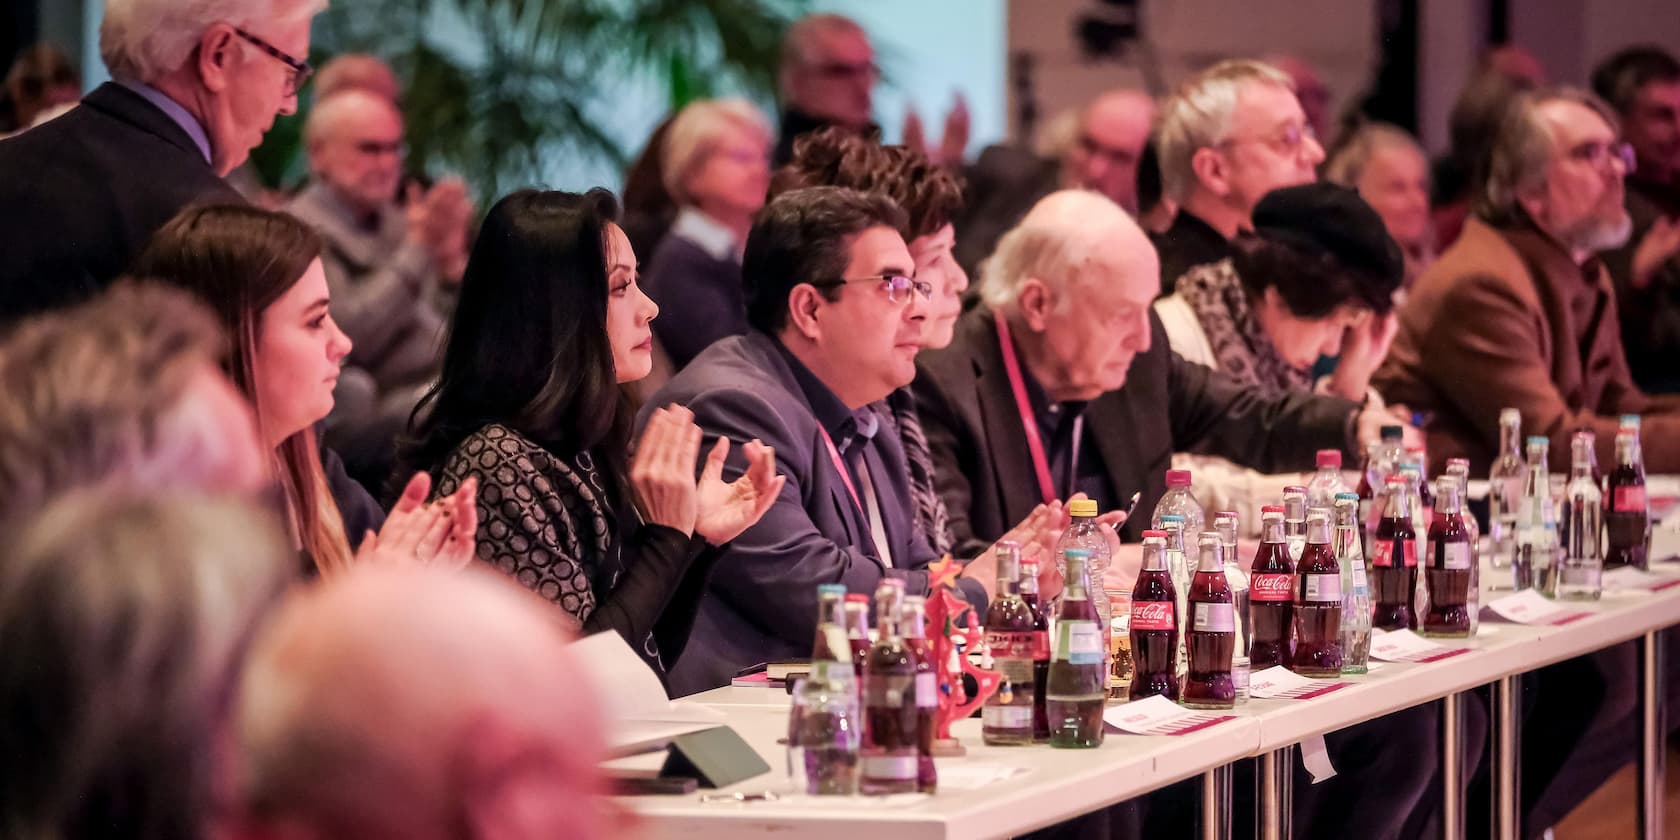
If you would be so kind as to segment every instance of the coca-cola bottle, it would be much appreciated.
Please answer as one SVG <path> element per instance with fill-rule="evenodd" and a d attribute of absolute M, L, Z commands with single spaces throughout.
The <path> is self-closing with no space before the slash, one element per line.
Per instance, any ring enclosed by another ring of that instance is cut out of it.
<path fill-rule="evenodd" d="M 1468 637 L 1471 633 L 1468 603 L 1474 556 L 1469 530 L 1462 514 L 1461 489 L 1457 480 L 1449 474 L 1437 479 L 1436 506 L 1430 528 L 1428 562 L 1425 572 L 1426 590 L 1421 630 L 1424 635 L 1444 637 Z"/>
<path fill-rule="evenodd" d="M 1411 629 L 1416 626 L 1414 603 L 1417 580 L 1417 543 L 1406 477 L 1397 475 L 1389 477 L 1384 494 L 1384 512 L 1373 535 L 1370 575 L 1373 591 L 1373 627 L 1385 630 Z"/>
<path fill-rule="evenodd" d="M 1179 632 L 1176 591 L 1166 564 L 1164 532 L 1152 530 L 1143 533 L 1143 564 L 1132 590 L 1130 633 L 1135 673 L 1128 694 L 1129 701 L 1160 695 L 1176 701 L 1179 696 L 1175 661 Z"/>
<path fill-rule="evenodd" d="M 1361 524 L 1359 509 L 1360 501 L 1356 494 L 1344 493 L 1337 495 L 1333 549 L 1342 577 L 1343 607 L 1341 629 L 1343 652 L 1343 674 L 1367 674 L 1371 629 L 1372 611 L 1367 572 L 1359 535 Z"/>
<path fill-rule="evenodd" d="M 852 659 L 860 709 L 864 703 L 863 687 L 866 676 L 866 666 L 869 652 L 872 646 L 869 629 L 869 606 L 870 596 L 863 593 L 849 593 L 844 596 L 843 609 L 846 636 Z"/>
<path fill-rule="evenodd" d="M 1520 411 L 1508 407 L 1501 410 L 1499 421 L 1499 453 L 1490 470 L 1489 511 L 1490 565 L 1496 569 L 1510 569 L 1515 553 L 1518 511 L 1527 476 L 1527 467 L 1523 459 Z"/>
<path fill-rule="evenodd" d="M 1256 671 L 1279 665 L 1289 666 L 1291 659 L 1291 647 L 1295 565 L 1286 541 L 1284 511 L 1281 506 L 1269 505 L 1262 508 L 1261 542 L 1250 568 L 1250 616 L 1253 627 L 1249 656 L 1251 668 Z"/>
<path fill-rule="evenodd" d="M 1470 580 L 1468 585 L 1466 606 L 1469 617 L 1470 636 L 1475 636 L 1479 628 L 1480 596 L 1480 571 L 1484 548 L 1481 541 L 1482 531 L 1476 516 L 1470 509 L 1469 494 L 1469 461 L 1465 458 L 1450 458 L 1447 463 L 1446 475 L 1453 477 L 1459 487 L 1461 510 L 1471 549 Z"/>
<path fill-rule="evenodd" d="M 1306 534 L 1306 487 L 1291 485 L 1283 489 L 1284 534 L 1291 560 L 1298 561 L 1305 546 Z"/>
<path fill-rule="evenodd" d="M 1403 457 L 1403 427 L 1398 425 L 1385 425 L 1380 428 L 1380 443 L 1376 444 L 1374 457 L 1368 459 L 1365 479 L 1371 488 L 1372 503 L 1365 512 L 1365 521 L 1367 541 L 1366 550 L 1370 554 L 1369 536 L 1374 532 L 1383 512 L 1382 498 L 1387 479 L 1395 474 Z"/>
<path fill-rule="evenodd" d="M 1565 600 L 1598 600 L 1602 593 L 1603 556 L 1601 542 L 1602 493 L 1592 474 L 1595 439 L 1593 432 L 1585 430 L 1576 433 L 1572 440 L 1572 471 L 1564 492 L 1561 533 L 1563 542 L 1558 597 Z"/>
<path fill-rule="evenodd" d="M 1083 549 L 1068 549 L 1063 554 L 1067 570 L 1066 589 L 1055 625 L 1056 639 L 1047 679 L 1046 704 L 1051 728 L 1050 746 L 1066 748 L 1088 748 L 1100 746 L 1104 735 L 1103 712 L 1107 695 L 1102 630 L 1097 612 L 1090 599 L 1089 556 Z"/>
<path fill-rule="evenodd" d="M 1343 606 L 1340 568 L 1331 546 L 1330 513 L 1326 508 L 1309 508 L 1307 523 L 1307 542 L 1296 568 L 1296 586 L 1293 611 L 1296 639 L 1291 668 L 1297 673 L 1309 677 L 1335 677 L 1341 674 L 1345 655 L 1341 641 L 1341 617 Z"/>
<path fill-rule="evenodd" d="M 1552 598 L 1556 595 L 1556 559 L 1558 544 L 1555 510 L 1551 493 L 1548 469 L 1549 438 L 1542 436 L 1531 436 L 1526 440 L 1527 474 L 1519 505 L 1516 535 L 1517 546 L 1512 565 L 1513 584 L 1516 590 L 1535 588 L 1545 597 Z"/>
<path fill-rule="evenodd" d="M 900 627 L 903 593 L 902 581 L 888 577 L 880 582 L 876 595 L 876 605 L 878 638 L 866 657 L 864 687 L 865 728 L 861 753 L 860 791 L 867 796 L 914 792 L 918 789 L 918 753 L 919 713 L 917 697 L 917 664 L 914 654 L 901 635 Z"/>
<path fill-rule="evenodd" d="M 1153 512 L 1151 524 L 1154 529 L 1162 529 L 1163 516 L 1178 515 L 1184 518 L 1185 534 L 1198 534 L 1202 529 L 1206 511 L 1192 493 L 1192 473 L 1188 470 L 1167 470 L 1165 479 L 1167 490 L 1157 504 Z"/>
<path fill-rule="evenodd" d="M 1339 493 L 1349 491 L 1342 477 L 1342 452 L 1334 449 L 1325 449 L 1317 451 L 1315 460 L 1317 471 L 1306 487 L 1308 508 L 1321 507 L 1327 510 L 1333 507 L 1335 496 Z"/>
<path fill-rule="evenodd" d="M 982 739 L 987 745 L 1021 745 L 1033 742 L 1033 718 L 1036 681 L 1034 672 L 1035 634 L 1036 630 L 1033 610 L 1020 595 L 1020 545 L 1012 541 L 1002 541 L 997 544 L 996 557 L 998 579 L 997 594 L 989 606 L 985 623 L 985 639 L 993 667 L 1002 677 L 997 691 L 985 701 L 982 710 Z"/>
<path fill-rule="evenodd" d="M 1382 459 L 1384 444 L 1378 442 L 1367 445 L 1363 463 L 1360 470 L 1360 480 L 1356 491 L 1359 501 L 1359 532 L 1362 551 L 1368 547 L 1369 534 L 1380 516 L 1382 491 L 1388 474 L 1382 469 Z"/>
<path fill-rule="evenodd" d="M 1215 514 L 1214 529 L 1220 536 L 1224 549 L 1224 556 L 1233 560 L 1223 565 L 1232 594 L 1235 623 L 1235 648 L 1233 656 L 1233 678 L 1238 704 L 1246 703 L 1249 698 L 1251 664 L 1248 653 L 1251 642 L 1250 578 L 1237 561 L 1239 519 L 1236 511 L 1220 511 Z"/>
<path fill-rule="evenodd" d="M 1624 427 L 1617 435 L 1615 442 L 1616 464 L 1606 477 L 1603 502 L 1606 537 L 1604 568 L 1632 567 L 1643 570 L 1648 569 L 1648 549 L 1651 531 L 1651 522 L 1638 433 Z"/>
<path fill-rule="evenodd" d="M 1033 623 L 1032 651 L 1033 671 L 1033 716 L 1032 729 L 1034 742 L 1044 742 L 1048 740 L 1050 732 L 1046 707 L 1046 689 L 1050 659 L 1049 624 L 1045 605 L 1040 601 L 1038 583 L 1039 564 L 1037 560 L 1023 559 L 1021 563 L 1020 595 L 1031 611 Z"/>
<path fill-rule="evenodd" d="M 1203 532 L 1198 541 L 1199 562 L 1190 587 L 1186 633 L 1188 653 L 1188 669 L 1181 692 L 1181 703 L 1189 708 L 1208 709 L 1229 709 L 1235 706 L 1235 690 L 1230 672 L 1235 642 L 1234 614 L 1229 587 L 1223 571 L 1223 546 L 1217 532 Z"/>
<path fill-rule="evenodd" d="M 926 597 L 919 595 L 904 595 L 901 616 L 901 633 L 915 660 L 915 685 L 917 764 L 917 791 L 924 793 L 934 793 L 937 789 L 937 771 L 933 756 L 933 742 L 935 737 L 939 690 L 937 665 L 926 627 Z"/>
<path fill-rule="evenodd" d="M 1428 533 L 1433 520 L 1433 493 L 1427 493 L 1427 485 L 1423 478 L 1423 470 L 1420 464 L 1408 461 L 1399 467 L 1398 474 L 1406 479 L 1409 503 L 1416 540 L 1416 552 L 1421 561 L 1425 562 L 1429 556 Z M 1420 572 L 1416 578 L 1412 605 L 1420 622 L 1426 594 L 1425 576 Z"/>
<path fill-rule="evenodd" d="M 842 605 L 846 587 L 836 584 L 818 585 L 818 623 L 809 675 L 799 683 L 790 712 L 788 747 L 789 769 L 795 788 L 811 795 L 853 795 L 858 781 L 858 752 L 862 727 L 852 658 L 845 634 Z"/>

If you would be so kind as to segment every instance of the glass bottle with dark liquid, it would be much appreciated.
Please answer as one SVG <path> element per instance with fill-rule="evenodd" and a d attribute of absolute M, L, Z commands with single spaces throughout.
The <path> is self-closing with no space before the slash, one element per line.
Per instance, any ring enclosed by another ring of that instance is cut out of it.
<path fill-rule="evenodd" d="M 849 593 L 844 598 L 843 607 L 846 637 L 855 671 L 859 678 L 860 701 L 862 689 L 862 679 L 865 674 L 865 665 L 871 646 L 869 630 L 869 595 L 862 593 Z"/>
<path fill-rule="evenodd" d="M 982 709 L 982 739 L 987 745 L 1024 745 L 1033 742 L 1033 720 L 1036 679 L 1034 672 L 1035 621 L 1033 611 L 1020 594 L 1020 545 L 1012 541 L 1001 541 L 996 546 L 997 594 L 989 606 L 985 623 L 986 645 L 992 660 L 992 666 L 1002 677 L 998 690 L 986 700 Z"/>
<path fill-rule="evenodd" d="M 1206 531 L 1198 539 L 1198 566 L 1192 578 L 1187 600 L 1189 608 L 1186 625 L 1188 669 L 1181 693 L 1181 704 L 1191 708 L 1208 709 L 1229 709 L 1235 707 L 1235 691 L 1231 671 L 1235 643 L 1234 614 L 1230 590 L 1223 569 L 1223 544 L 1216 532 Z"/>
<path fill-rule="evenodd" d="M 903 586 L 901 581 L 889 578 L 881 581 L 876 596 L 878 638 L 866 657 L 864 688 L 865 729 L 862 747 L 860 789 L 866 796 L 914 792 L 918 789 L 918 750 L 919 714 L 916 685 L 917 673 L 915 656 L 900 634 Z"/>
<path fill-rule="evenodd" d="M 937 671 L 932 645 L 927 636 L 926 621 L 926 597 L 919 595 L 904 595 L 901 617 L 901 633 L 915 660 L 915 670 L 917 766 L 917 791 L 924 793 L 934 793 L 937 789 L 937 772 L 933 754 L 939 691 Z"/>
<path fill-rule="evenodd" d="M 1152 530 L 1143 532 L 1143 563 L 1132 592 L 1130 633 L 1134 663 L 1134 676 L 1128 694 L 1129 701 L 1159 695 L 1175 701 L 1179 699 L 1179 688 L 1175 671 L 1179 629 L 1177 598 L 1165 557 L 1165 532 Z"/>
<path fill-rule="evenodd" d="M 1625 426 L 1616 436 L 1616 464 L 1606 477 L 1603 499 L 1606 539 L 1604 568 L 1632 567 L 1642 570 L 1648 570 L 1648 549 L 1651 531 L 1651 522 L 1638 434 Z"/>
<path fill-rule="evenodd" d="M 1411 629 L 1416 626 L 1414 603 L 1417 580 L 1416 536 L 1413 523 L 1407 479 L 1398 475 L 1389 478 L 1384 489 L 1384 513 L 1373 536 L 1370 568 L 1373 608 L 1373 627 L 1385 630 Z"/>
<path fill-rule="evenodd" d="M 1471 509 L 1468 492 L 1469 480 L 1469 461 L 1464 458 L 1449 458 L 1447 464 L 1446 474 L 1456 480 L 1460 493 L 1461 512 L 1471 549 L 1470 570 L 1466 607 L 1469 617 L 1469 634 L 1473 637 L 1478 633 L 1481 602 L 1481 563 L 1485 550 L 1481 538 L 1483 532 L 1477 518 Z"/>
<path fill-rule="evenodd" d="M 1291 650 L 1295 565 L 1287 541 L 1284 508 L 1270 505 L 1262 507 L 1262 524 L 1261 541 L 1250 570 L 1249 612 L 1252 623 L 1252 638 L 1248 653 L 1252 670 L 1256 672 L 1278 665 L 1290 666 Z"/>
<path fill-rule="evenodd" d="M 1033 740 L 1040 743 L 1048 741 L 1050 734 L 1045 691 L 1047 685 L 1050 657 L 1049 624 L 1045 606 L 1040 600 L 1038 583 L 1039 561 L 1023 559 L 1021 565 L 1020 591 L 1021 597 L 1031 610 L 1033 619 Z"/>
<path fill-rule="evenodd" d="M 1474 558 L 1471 537 L 1462 512 L 1461 488 L 1457 478 L 1445 474 L 1437 480 L 1435 509 L 1428 540 L 1428 560 L 1425 576 L 1427 596 L 1421 630 L 1424 635 L 1442 637 L 1467 637 L 1471 635 L 1470 617 L 1468 604 Z"/>
<path fill-rule="evenodd" d="M 1091 748 L 1101 745 L 1104 733 L 1103 712 L 1107 697 L 1107 676 L 1104 660 L 1103 630 L 1089 591 L 1089 554 L 1080 548 L 1063 551 L 1067 576 L 1066 587 L 1055 627 L 1056 641 L 1047 677 L 1046 706 L 1051 728 L 1050 746 L 1065 748 Z"/>
<path fill-rule="evenodd" d="M 1340 676 L 1344 662 L 1341 631 L 1343 602 L 1340 565 L 1331 547 L 1330 514 L 1326 508 L 1311 508 L 1307 517 L 1307 539 L 1302 556 L 1296 567 L 1296 587 L 1293 610 L 1297 640 L 1292 659 L 1291 669 L 1304 676 L 1319 678 Z"/>

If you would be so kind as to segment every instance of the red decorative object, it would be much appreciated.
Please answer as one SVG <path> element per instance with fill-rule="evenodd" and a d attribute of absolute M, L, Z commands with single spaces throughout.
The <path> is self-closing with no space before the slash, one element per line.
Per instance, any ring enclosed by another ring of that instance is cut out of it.
<path fill-rule="evenodd" d="M 927 605 L 928 626 L 933 630 L 932 643 L 939 689 L 938 708 L 934 753 L 940 755 L 959 755 L 966 752 L 950 732 L 951 724 L 970 715 L 996 692 L 1001 682 L 1001 674 L 975 666 L 968 656 L 959 653 L 956 642 L 959 637 L 964 640 L 966 653 L 978 651 L 983 637 L 974 611 L 955 591 L 955 581 L 962 568 L 947 555 L 930 567 L 930 593 Z M 978 689 L 973 697 L 968 697 L 962 678 L 964 672 L 975 678 Z"/>

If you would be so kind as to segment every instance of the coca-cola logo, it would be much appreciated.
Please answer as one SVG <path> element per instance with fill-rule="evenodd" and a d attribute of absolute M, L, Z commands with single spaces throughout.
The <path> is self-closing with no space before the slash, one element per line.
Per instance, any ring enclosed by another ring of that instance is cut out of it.
<path fill-rule="evenodd" d="M 1293 588 L 1292 576 L 1285 574 L 1255 574 L 1251 582 L 1251 599 L 1263 601 L 1283 601 L 1292 600 Z"/>
<path fill-rule="evenodd" d="M 1169 601 L 1164 602 L 1136 602 L 1132 603 L 1131 628 L 1135 630 L 1171 630 L 1174 626 L 1174 604 Z"/>

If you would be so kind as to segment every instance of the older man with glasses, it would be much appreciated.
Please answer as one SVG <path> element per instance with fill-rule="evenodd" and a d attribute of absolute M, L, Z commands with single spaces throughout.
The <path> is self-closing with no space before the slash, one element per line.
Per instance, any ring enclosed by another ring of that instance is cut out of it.
<path fill-rule="evenodd" d="M 322 0 L 211 0 L 188 4 L 167 0 L 107 0 L 100 28 L 100 53 L 114 81 L 97 88 L 67 115 L 0 144 L 0 323 L 88 298 L 117 277 L 150 234 L 189 203 L 243 200 L 222 178 L 246 160 L 278 115 L 293 113 L 310 69 L 306 62 L 312 17 L 326 5 Z"/>

